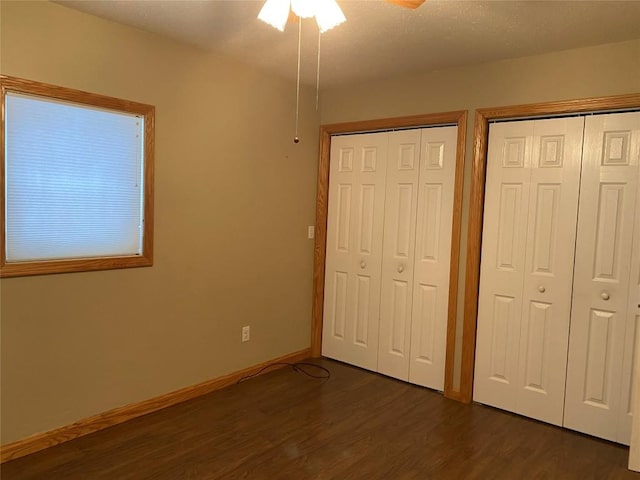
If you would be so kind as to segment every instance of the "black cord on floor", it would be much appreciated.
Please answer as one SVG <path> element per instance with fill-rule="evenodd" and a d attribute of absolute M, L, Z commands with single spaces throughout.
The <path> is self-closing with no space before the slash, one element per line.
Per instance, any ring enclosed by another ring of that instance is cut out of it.
<path fill-rule="evenodd" d="M 261 374 L 271 368 L 282 366 L 290 366 L 295 372 L 303 374 L 316 379 L 329 379 L 331 375 L 330 371 L 325 367 L 313 363 L 303 362 L 289 363 L 291 362 L 276 362 L 265 366 L 253 374 L 240 378 L 237 382 L 238 384 L 242 382 L 255 377 Z M 321 371 L 323 373 L 315 374 L 309 371 L 309 367 L 312 367 Z"/>

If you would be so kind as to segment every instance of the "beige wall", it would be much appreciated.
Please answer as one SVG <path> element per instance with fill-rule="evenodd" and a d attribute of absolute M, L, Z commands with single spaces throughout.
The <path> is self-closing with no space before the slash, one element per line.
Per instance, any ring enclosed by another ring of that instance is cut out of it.
<path fill-rule="evenodd" d="M 324 124 L 458 110 L 469 110 L 462 230 L 460 282 L 458 307 L 458 327 L 460 327 L 464 286 L 466 235 L 468 219 L 469 189 L 473 145 L 474 109 L 479 108 L 614 95 L 640 92 L 640 40 L 558 52 L 418 75 L 373 82 L 355 86 L 335 89 L 323 92 L 321 107 L 321 123 Z M 459 383 L 461 328 L 457 328 L 458 335 L 455 383 Z"/>
<path fill-rule="evenodd" d="M 472 112 L 477 108 L 622 94 L 640 91 L 640 39 L 632 41 L 551 53 L 423 74 L 367 83 L 325 91 L 322 96 L 321 123 L 326 124 L 331 123 L 426 113 L 468 109 Z"/>
<path fill-rule="evenodd" d="M 5 279 L 0 280 L 2 445 L 85 417 L 203 381 L 309 346 L 313 241 L 306 239 L 306 226 L 314 224 L 318 129 L 314 92 L 304 91 L 300 145 L 292 144 L 296 85 L 225 59 L 48 2 L 0 2 L 0 65 L 2 73 L 156 105 L 155 264 L 150 268 Z M 251 341 L 243 344 L 240 340 L 242 325 L 251 325 Z"/>

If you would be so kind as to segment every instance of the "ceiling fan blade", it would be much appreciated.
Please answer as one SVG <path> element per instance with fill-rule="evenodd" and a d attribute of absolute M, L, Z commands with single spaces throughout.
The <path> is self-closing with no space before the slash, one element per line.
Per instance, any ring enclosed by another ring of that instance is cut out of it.
<path fill-rule="evenodd" d="M 385 0 L 388 2 L 402 7 L 411 9 L 415 9 L 421 6 L 425 1 L 426 0 Z"/>

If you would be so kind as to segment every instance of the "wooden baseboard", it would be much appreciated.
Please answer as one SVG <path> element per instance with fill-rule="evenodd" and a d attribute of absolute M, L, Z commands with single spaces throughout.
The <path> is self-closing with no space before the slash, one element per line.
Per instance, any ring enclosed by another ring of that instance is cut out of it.
<path fill-rule="evenodd" d="M 140 402 L 113 409 L 78 421 L 70 425 L 65 426 L 4 445 L 0 446 L 0 464 L 36 452 L 124 422 L 218 390 L 235 383 L 243 377 L 257 373 L 261 369 L 271 364 L 281 362 L 296 362 L 308 359 L 312 351 L 308 348 L 303 350 L 279 357 L 245 369 L 204 382 Z"/>

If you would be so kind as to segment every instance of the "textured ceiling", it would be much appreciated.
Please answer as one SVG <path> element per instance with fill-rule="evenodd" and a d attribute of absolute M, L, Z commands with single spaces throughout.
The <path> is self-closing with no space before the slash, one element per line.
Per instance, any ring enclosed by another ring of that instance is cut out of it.
<path fill-rule="evenodd" d="M 429 0 L 420 8 L 412 11 L 389 4 L 381 0 L 340 0 L 340 4 L 347 18 L 347 22 L 324 34 L 321 49 L 321 87 L 329 87 L 382 78 L 573 48 L 640 38 L 640 1 L 489 1 Z M 204 49 L 220 53 L 260 67 L 289 78 L 296 77 L 297 24 L 288 24 L 284 34 L 256 19 L 263 2 L 248 0 L 161 0 L 59 0 L 59 4 L 165 36 Z M 317 28 L 312 20 L 303 20 L 302 78 L 306 84 L 315 84 Z"/>

